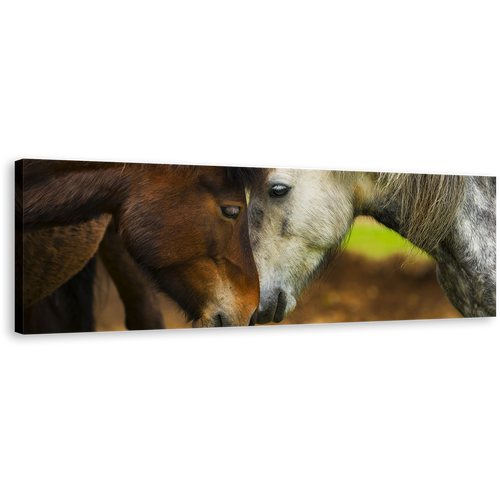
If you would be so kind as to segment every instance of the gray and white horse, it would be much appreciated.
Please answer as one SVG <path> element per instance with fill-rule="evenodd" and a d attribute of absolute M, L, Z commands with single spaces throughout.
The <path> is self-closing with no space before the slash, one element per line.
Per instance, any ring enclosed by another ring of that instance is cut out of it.
<path fill-rule="evenodd" d="M 330 259 L 333 249 L 338 248 L 357 216 L 368 215 L 395 231 L 432 256 L 437 261 L 437 274 L 439 282 L 449 300 L 462 315 L 469 317 L 496 315 L 496 178 L 423 174 L 400 174 L 287 169 L 268 169 L 261 187 L 250 192 L 249 214 L 251 242 L 259 274 L 261 294 L 257 323 L 280 322 L 293 310 L 302 292 Z"/>

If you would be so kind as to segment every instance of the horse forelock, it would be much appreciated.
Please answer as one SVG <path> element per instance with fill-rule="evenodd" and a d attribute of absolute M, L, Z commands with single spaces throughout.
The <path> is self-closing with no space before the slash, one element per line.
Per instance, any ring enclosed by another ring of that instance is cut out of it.
<path fill-rule="evenodd" d="M 267 169 L 254 167 L 239 167 L 226 166 L 222 167 L 217 167 L 224 171 L 225 177 L 228 182 L 239 189 L 251 189 L 259 185 L 264 180 Z M 190 165 L 165 165 L 174 172 L 180 172 L 195 180 L 202 166 Z"/>
<path fill-rule="evenodd" d="M 265 178 L 268 169 L 255 167 L 224 167 L 226 172 L 226 177 L 230 183 L 240 188 L 251 189 L 261 184 Z"/>
<path fill-rule="evenodd" d="M 409 240 L 416 246 L 426 251 L 430 251 L 437 246 L 450 230 L 454 219 L 465 198 L 465 185 L 463 176 L 454 175 L 390 173 L 374 174 L 376 181 L 376 192 L 384 195 L 387 205 L 395 203 L 400 206 L 400 215 L 401 229 L 405 236 Z"/>

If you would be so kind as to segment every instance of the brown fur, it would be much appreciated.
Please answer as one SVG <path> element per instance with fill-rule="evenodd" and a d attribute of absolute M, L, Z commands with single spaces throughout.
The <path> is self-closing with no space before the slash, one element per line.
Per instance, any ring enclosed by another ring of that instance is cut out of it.
<path fill-rule="evenodd" d="M 95 327 L 94 310 L 94 281 L 96 270 L 96 258 L 94 257 L 86 264 L 84 268 L 48 296 L 25 308 L 23 318 L 23 334 L 56 333 L 94 331 Z"/>
<path fill-rule="evenodd" d="M 100 243 L 103 238 L 110 219 L 110 215 L 104 215 L 91 221 L 73 226 L 61 226 L 43 229 L 27 233 L 24 237 L 24 277 L 25 285 L 23 298 L 25 307 L 29 307 L 39 300 L 49 295 L 60 286 L 81 270 L 97 251 Z"/>
<path fill-rule="evenodd" d="M 95 294 L 96 258 L 99 258 L 118 289 L 125 311 L 125 325 L 129 330 L 164 329 L 164 324 L 157 294 L 127 251 L 116 234 L 113 219 L 108 226 L 99 247 L 98 254 L 87 263 L 84 268 L 48 296 L 25 308 L 24 313 L 24 334 L 41 333 L 55 333 L 93 331 L 95 327 L 94 316 L 94 302 L 102 299 L 102 292 Z M 99 288 L 103 287 L 101 282 Z"/>
<path fill-rule="evenodd" d="M 26 232 L 23 243 L 17 233 L 16 273 L 17 305 L 22 307 L 24 297 L 31 303 L 42 298 L 60 284 L 88 257 L 92 256 L 102 238 L 110 216 L 114 216 L 118 236 L 135 262 L 153 281 L 159 289 L 178 302 L 189 318 L 204 326 L 248 324 L 257 306 L 259 297 L 258 278 L 249 242 L 244 188 L 257 173 L 218 167 L 192 167 L 163 165 L 25 160 L 16 163 L 16 228 L 23 227 Z M 221 206 L 239 206 L 242 212 L 238 220 L 229 220 L 221 214 Z M 67 242 L 65 236 L 78 238 L 77 243 Z M 45 249 L 48 241 L 57 241 Z M 44 283 L 45 276 L 49 276 L 48 284 Z M 29 252 L 21 247 L 31 246 Z M 85 227 L 91 234 L 85 235 Z M 38 270 L 28 274 L 29 269 Z"/>
<path fill-rule="evenodd" d="M 128 330 L 161 329 L 165 328 L 162 315 L 159 306 L 158 298 L 151 285 L 125 248 L 116 233 L 113 221 L 108 227 L 99 247 L 99 255 L 106 269 L 116 286 L 125 309 L 125 324 Z"/>

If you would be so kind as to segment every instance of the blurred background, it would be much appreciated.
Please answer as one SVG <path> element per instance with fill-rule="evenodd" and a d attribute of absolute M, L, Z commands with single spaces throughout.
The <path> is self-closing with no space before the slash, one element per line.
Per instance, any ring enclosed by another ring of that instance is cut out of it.
<path fill-rule="evenodd" d="M 307 289 L 295 310 L 280 324 L 298 324 L 452 318 L 462 317 L 448 301 L 438 283 L 433 259 L 411 245 L 396 233 L 379 224 L 370 217 L 358 217 L 350 234 L 346 239 L 345 249 L 322 275 Z M 100 276 L 98 287 L 99 300 L 101 304 L 97 306 L 97 331 L 125 330 L 124 309 L 112 280 L 106 278 L 104 269 L 100 266 L 99 270 Z M 164 297 L 160 297 L 161 305 L 166 328 L 190 328 L 175 303 Z"/>

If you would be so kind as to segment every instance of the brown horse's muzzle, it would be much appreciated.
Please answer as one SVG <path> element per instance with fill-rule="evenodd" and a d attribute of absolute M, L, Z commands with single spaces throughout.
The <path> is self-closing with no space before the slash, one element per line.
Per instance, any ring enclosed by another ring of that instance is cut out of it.
<path fill-rule="evenodd" d="M 243 318 L 229 314 L 228 312 L 223 311 L 219 311 L 210 316 L 193 321 L 192 326 L 194 328 L 205 328 L 224 327 L 247 326 L 253 326 L 256 324 L 258 309 L 256 308 L 252 314 Z"/>

